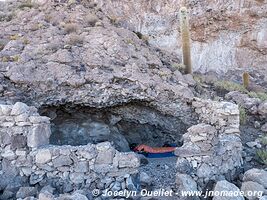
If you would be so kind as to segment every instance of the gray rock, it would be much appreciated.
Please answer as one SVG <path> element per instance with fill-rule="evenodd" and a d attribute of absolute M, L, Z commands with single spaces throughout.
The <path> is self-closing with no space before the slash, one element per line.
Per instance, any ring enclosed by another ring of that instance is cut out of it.
<path fill-rule="evenodd" d="M 27 137 L 27 142 L 28 146 L 34 148 L 49 144 L 49 138 L 51 134 L 50 124 L 39 124 L 34 126 L 33 126 L 29 133 Z"/>
<path fill-rule="evenodd" d="M 259 121 L 255 121 L 254 124 L 254 128 L 259 129 L 261 127 L 261 123 Z"/>
<path fill-rule="evenodd" d="M 38 200 L 55 200 L 54 196 L 52 196 L 54 195 L 46 191 L 42 192 L 40 192 L 38 196 Z"/>
<path fill-rule="evenodd" d="M 30 122 L 34 124 L 45 123 L 49 123 L 50 122 L 50 118 L 45 116 L 30 116 L 29 119 Z"/>
<path fill-rule="evenodd" d="M 252 200 L 256 200 L 260 197 L 259 193 L 260 194 L 262 195 L 265 191 L 264 187 L 258 183 L 256 182 L 250 181 L 246 181 L 248 182 L 243 182 L 241 187 L 241 191 L 245 192 L 244 193 L 244 195 L 247 199 Z M 253 192 L 253 195 L 252 195 L 249 193 Z"/>
<path fill-rule="evenodd" d="M 192 177 L 186 174 L 183 174 L 177 173 L 176 178 L 176 185 L 180 195 L 181 193 L 181 191 L 198 191 L 197 184 L 193 179 Z M 199 200 L 199 197 L 196 196 L 192 197 L 187 197 L 179 196 L 179 199 L 184 200 L 188 200 L 190 199 L 195 200 Z"/>
<path fill-rule="evenodd" d="M 267 123 L 266 123 L 261 127 L 261 131 L 266 132 L 267 132 Z"/>
<path fill-rule="evenodd" d="M 16 194 L 16 198 L 25 198 L 31 196 L 36 196 L 37 194 L 37 189 L 34 187 L 21 187 L 17 193 Z"/>
<path fill-rule="evenodd" d="M 267 101 L 265 101 L 261 103 L 258 107 L 258 113 L 261 115 L 266 115 L 267 113 Z"/>
<path fill-rule="evenodd" d="M 74 184 L 78 184 L 83 183 L 85 179 L 84 180 L 85 176 L 84 178 L 84 173 L 71 173 L 70 175 L 70 179 Z"/>
<path fill-rule="evenodd" d="M 131 191 L 137 191 L 136 185 L 135 185 L 131 176 L 129 175 L 127 175 L 126 182 L 126 188 Z"/>
<path fill-rule="evenodd" d="M 264 196 L 260 197 L 260 199 L 258 200 L 267 200 L 267 196 Z"/>
<path fill-rule="evenodd" d="M 97 144 L 96 148 L 99 150 L 98 154 L 96 158 L 96 164 L 111 164 L 113 163 L 113 159 L 115 154 L 115 149 L 112 148 L 110 143 L 109 142 L 107 143 L 101 143 Z"/>
<path fill-rule="evenodd" d="M 27 145 L 27 138 L 25 136 L 21 135 L 14 135 L 16 136 L 12 136 L 11 139 L 11 149 L 14 150 L 22 148 L 25 148 Z"/>
<path fill-rule="evenodd" d="M 76 162 L 74 166 L 74 171 L 77 172 L 84 172 L 84 173 L 89 171 L 89 165 L 88 161 L 83 161 L 79 162 Z"/>
<path fill-rule="evenodd" d="M 151 185 L 152 183 L 152 179 L 147 173 L 143 172 L 141 172 L 140 175 L 140 181 L 141 185 Z"/>
<path fill-rule="evenodd" d="M 258 183 L 263 186 L 263 187 L 267 189 L 267 171 L 260 169 L 252 168 L 254 169 L 251 169 L 245 172 L 243 180 L 244 182 L 249 181 L 257 182 Z"/>
<path fill-rule="evenodd" d="M 49 149 L 42 149 L 38 150 L 38 151 L 35 158 L 36 163 L 40 164 L 44 164 L 50 161 L 51 161 L 52 157 L 51 152 L 50 153 Z"/>
<path fill-rule="evenodd" d="M 9 115 L 11 113 L 12 107 L 11 105 L 0 105 L 0 108 L 2 115 Z"/>
<path fill-rule="evenodd" d="M 27 113 L 29 111 L 29 107 L 25 104 L 21 102 L 16 102 L 18 103 L 15 103 L 10 114 L 13 115 L 17 116 L 18 115 L 22 115 L 20 114 Z"/>
<path fill-rule="evenodd" d="M 217 193 L 221 193 L 225 191 L 230 193 L 231 192 L 237 192 L 239 193 L 240 191 L 238 187 L 233 184 L 228 182 L 229 181 L 224 180 L 222 181 L 220 181 L 216 183 L 214 190 L 215 194 L 217 191 Z M 213 200 L 244 200 L 244 197 L 242 196 L 227 196 L 221 195 L 217 196 L 217 195 L 213 197 Z"/>
<path fill-rule="evenodd" d="M 71 157 L 61 155 L 57 157 L 52 160 L 54 166 L 57 167 L 65 166 L 69 166 L 74 162 L 69 158 Z"/>

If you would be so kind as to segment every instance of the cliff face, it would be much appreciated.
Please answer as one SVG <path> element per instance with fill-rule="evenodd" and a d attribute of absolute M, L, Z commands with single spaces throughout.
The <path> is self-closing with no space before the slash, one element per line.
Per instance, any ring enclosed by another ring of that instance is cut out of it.
<path fill-rule="evenodd" d="M 230 69 L 245 68 L 256 69 L 263 71 L 267 64 L 267 0 L 207 0 L 203 1 L 189 0 L 186 5 L 190 11 L 190 20 L 192 39 L 192 50 L 194 70 L 202 72 L 213 71 L 220 72 L 225 72 Z M 122 25 L 128 29 L 140 32 L 148 37 L 149 43 L 155 46 L 166 50 L 181 56 L 181 46 L 178 27 L 179 25 L 178 11 L 184 1 L 180 0 L 137 0 L 133 1 L 121 0 L 96 0 L 106 14 L 115 19 Z"/>

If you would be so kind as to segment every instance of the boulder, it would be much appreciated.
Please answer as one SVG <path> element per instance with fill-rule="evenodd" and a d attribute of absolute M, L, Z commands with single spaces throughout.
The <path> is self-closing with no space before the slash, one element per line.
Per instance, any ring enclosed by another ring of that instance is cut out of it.
<path fill-rule="evenodd" d="M 192 177 L 186 174 L 183 174 L 177 173 L 176 178 L 176 185 L 180 195 L 182 191 L 198 191 L 197 184 Z M 196 196 L 192 197 L 184 197 L 182 196 L 178 199 L 185 200 L 199 200 L 199 197 Z"/>
<path fill-rule="evenodd" d="M 17 116 L 18 115 L 22 115 L 20 114 L 27 113 L 29 111 L 29 107 L 25 104 L 21 102 L 18 102 L 14 104 L 10 114 L 13 115 Z"/>
<path fill-rule="evenodd" d="M 24 198 L 32 196 L 36 196 L 37 194 L 37 189 L 34 187 L 21 187 L 16 194 L 16 198 L 18 199 L 20 198 L 24 199 Z"/>
<path fill-rule="evenodd" d="M 240 191 L 238 187 L 233 184 L 228 182 L 229 181 L 224 180 L 216 183 L 214 190 L 214 194 L 219 193 L 230 192 L 228 193 L 229 195 L 232 191 L 233 195 L 235 193 L 240 193 Z M 222 195 L 217 195 L 213 197 L 213 200 L 244 200 L 244 198 L 243 196 L 235 195 L 230 196 Z"/>
<path fill-rule="evenodd" d="M 243 182 L 241 187 L 241 191 L 245 192 L 244 193 L 244 195 L 247 199 L 252 200 L 257 200 L 265 191 L 264 187 L 258 183 L 256 182 L 250 181 L 246 181 L 248 182 Z M 254 194 L 249 194 L 252 192 Z"/>
<path fill-rule="evenodd" d="M 267 171 L 260 169 L 254 168 L 252 169 L 251 169 L 245 172 L 243 179 L 244 182 L 248 181 L 252 181 L 258 183 L 263 186 L 263 187 L 267 189 Z"/>

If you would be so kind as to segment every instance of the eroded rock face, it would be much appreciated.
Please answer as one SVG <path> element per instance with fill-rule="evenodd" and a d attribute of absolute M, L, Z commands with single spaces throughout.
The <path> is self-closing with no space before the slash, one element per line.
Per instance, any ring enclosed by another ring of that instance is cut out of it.
<path fill-rule="evenodd" d="M 267 5 L 267 1 L 254 1 L 232 0 L 226 2 L 222 0 L 210 1 L 201 1 L 189 0 L 186 6 L 189 8 L 192 40 L 192 50 L 194 70 L 202 72 L 213 71 L 222 73 L 234 68 L 244 68 L 251 67 L 259 69 L 264 73 L 264 68 L 267 62 L 266 56 L 267 52 L 267 26 L 266 28 Z M 94 0 L 100 4 L 102 9 L 111 16 L 115 17 L 122 25 L 132 30 L 138 31 L 147 36 L 150 44 L 166 50 L 181 55 L 181 44 L 179 32 L 177 30 L 179 23 L 178 12 L 183 3 L 183 0 L 177 0 L 171 1 L 167 0 L 161 1 L 155 1 L 139 0 L 135 1 L 115 0 Z"/>
<path fill-rule="evenodd" d="M 67 103 L 88 105 L 94 107 L 100 107 L 111 106 L 134 101 L 144 101 L 152 104 L 165 112 L 171 112 L 175 111 L 177 115 L 186 113 L 188 108 L 185 103 L 192 100 L 193 94 L 182 74 L 176 69 L 171 67 L 172 62 L 179 62 L 178 58 L 147 46 L 135 33 L 126 29 L 116 27 L 101 10 L 94 8 L 89 8 L 80 4 L 73 4 L 72 9 L 68 11 L 67 4 L 58 5 L 50 2 L 44 7 L 40 6 L 41 12 L 34 8 L 27 10 L 16 10 L 16 14 L 10 22 L 4 21 L 1 25 L 1 38 L 7 42 L 0 52 L 1 83 L 4 89 L 1 99 L 10 102 L 21 100 L 35 106 Z M 89 13 L 95 14 L 99 22 L 98 26 L 93 26 L 86 21 Z M 57 14 L 53 15 L 56 7 Z"/>

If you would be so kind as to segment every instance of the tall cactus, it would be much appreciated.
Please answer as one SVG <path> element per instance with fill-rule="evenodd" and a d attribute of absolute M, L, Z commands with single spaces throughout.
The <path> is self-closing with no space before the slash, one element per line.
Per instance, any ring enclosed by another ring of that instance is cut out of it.
<path fill-rule="evenodd" d="M 243 75 L 243 86 L 247 89 L 248 89 L 250 81 L 249 79 L 250 77 L 248 72 L 244 72 Z"/>
<path fill-rule="evenodd" d="M 187 74 L 191 74 L 192 72 L 191 56 L 190 39 L 189 22 L 188 16 L 188 12 L 186 7 L 181 7 L 180 12 L 180 26 L 182 45 L 183 59 L 183 63 L 185 66 L 185 73 Z"/>

